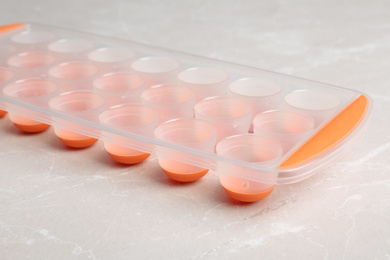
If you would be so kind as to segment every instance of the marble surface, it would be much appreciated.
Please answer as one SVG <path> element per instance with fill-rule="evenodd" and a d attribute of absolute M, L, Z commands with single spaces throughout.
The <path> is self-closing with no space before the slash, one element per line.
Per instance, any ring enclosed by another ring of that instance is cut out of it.
<path fill-rule="evenodd" d="M 257 203 L 245 205 L 234 203 L 228 199 L 219 184 L 216 174 L 210 174 L 200 181 L 189 185 L 178 185 L 168 181 L 159 168 L 155 157 L 135 167 L 125 167 L 112 163 L 99 143 L 88 149 L 75 151 L 64 148 L 50 130 L 41 134 L 27 135 L 19 133 L 9 121 L 7 117 L 0 119 L 0 259 L 260 259 L 390 259 L 390 76 L 390 21 L 388 1 L 312 1 L 308 0 L 292 1 L 86 1 L 18 1 L 2 0 L 0 6 L 0 23 L 5 24 L 19 21 L 31 21 L 59 26 L 126 39 L 316 80 L 366 92 L 374 99 L 375 107 L 370 126 L 365 135 L 351 152 L 319 174 L 299 183 L 277 187 L 270 197 Z"/>

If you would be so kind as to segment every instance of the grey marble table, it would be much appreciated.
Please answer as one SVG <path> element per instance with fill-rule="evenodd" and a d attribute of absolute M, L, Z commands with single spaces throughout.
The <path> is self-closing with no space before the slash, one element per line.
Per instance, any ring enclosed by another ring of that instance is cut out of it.
<path fill-rule="evenodd" d="M 112 163 L 99 143 L 88 149 L 75 151 L 63 148 L 51 130 L 35 135 L 24 135 L 14 128 L 7 117 L 0 119 L 0 259 L 246 259 L 390 259 L 390 21 L 388 1 L 152 1 L 148 0 L 136 1 L 18 1 L 2 0 L 0 4 L 0 23 L 5 24 L 19 21 L 30 21 L 53 25 L 135 41 L 324 82 L 366 92 L 374 99 L 375 106 L 371 122 L 366 134 L 351 152 L 319 174 L 299 183 L 277 187 L 271 196 L 261 202 L 245 205 L 230 202 L 220 186 L 216 174 L 210 174 L 200 181 L 189 185 L 178 185 L 171 182 L 162 174 L 155 157 L 137 166 L 125 167 Z"/>

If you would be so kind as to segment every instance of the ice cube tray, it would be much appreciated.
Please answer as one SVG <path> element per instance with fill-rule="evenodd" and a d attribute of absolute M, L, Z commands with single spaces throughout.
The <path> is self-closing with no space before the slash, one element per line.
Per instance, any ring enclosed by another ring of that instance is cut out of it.
<path fill-rule="evenodd" d="M 19 23 L 0 27 L 0 117 L 8 112 L 9 118 L 22 132 L 41 132 L 53 125 L 56 134 L 65 145 L 75 148 L 88 147 L 100 139 L 111 157 L 119 163 L 134 164 L 144 161 L 152 154 L 158 156 L 160 164 L 166 175 L 177 181 L 186 182 L 198 180 L 211 170 L 218 175 L 223 188 L 234 199 L 247 202 L 260 200 L 271 193 L 275 185 L 298 182 L 320 171 L 348 147 L 352 145 L 367 123 L 372 107 L 372 100 L 365 94 L 355 91 L 248 67 L 149 46 L 137 43 L 88 34 L 39 24 Z"/>

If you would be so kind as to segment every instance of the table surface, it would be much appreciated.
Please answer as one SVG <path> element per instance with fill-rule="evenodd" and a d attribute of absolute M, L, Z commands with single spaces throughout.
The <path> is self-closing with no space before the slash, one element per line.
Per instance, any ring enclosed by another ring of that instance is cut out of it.
<path fill-rule="evenodd" d="M 246 205 L 232 202 L 227 197 L 219 184 L 216 174 L 210 174 L 198 182 L 186 185 L 177 185 L 167 180 L 154 157 L 139 165 L 131 167 L 120 166 L 110 161 L 100 142 L 90 148 L 82 150 L 67 150 L 58 140 L 51 129 L 41 134 L 29 135 L 20 133 L 10 122 L 7 117 L 0 119 L 0 259 L 144 259 L 260 258 L 267 259 L 390 259 L 390 115 L 390 21 L 388 1 L 293 1 L 90 1 L 6 1 L 1 2 L 0 23 L 5 24 L 21 21 L 38 22 L 130 40 L 315 80 L 366 92 L 373 98 L 375 105 L 369 129 L 354 149 L 317 175 L 299 183 L 277 187 L 271 196 L 260 202 Z"/>

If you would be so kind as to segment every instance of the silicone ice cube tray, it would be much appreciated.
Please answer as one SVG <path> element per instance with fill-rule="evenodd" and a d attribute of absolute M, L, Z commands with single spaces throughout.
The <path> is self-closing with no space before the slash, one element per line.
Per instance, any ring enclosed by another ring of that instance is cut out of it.
<path fill-rule="evenodd" d="M 367 123 L 372 106 L 370 98 L 365 94 L 355 91 L 248 67 L 130 42 L 38 24 L 20 23 L 0 27 L 0 117 L 8 112 L 9 118 L 22 132 L 41 132 L 53 125 L 56 134 L 65 145 L 75 148 L 88 147 L 100 139 L 110 156 L 119 163 L 134 164 L 141 162 L 154 153 L 166 175 L 175 180 L 185 182 L 197 180 L 211 170 L 218 174 L 221 184 L 229 195 L 236 200 L 250 202 L 259 200 L 271 193 L 275 185 L 298 182 L 320 171 L 348 147 L 352 145 Z"/>

